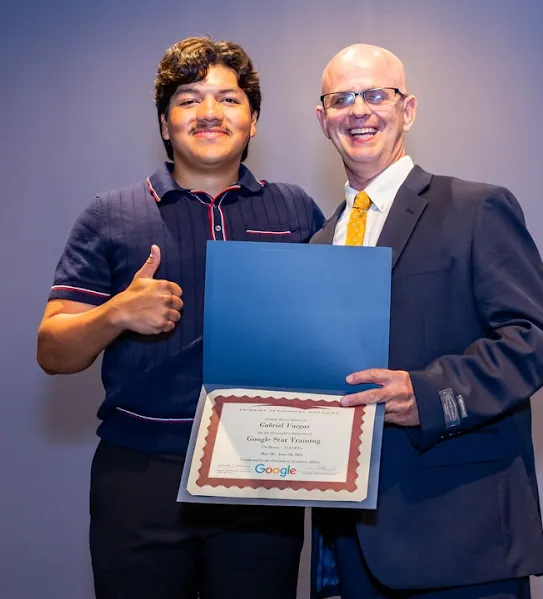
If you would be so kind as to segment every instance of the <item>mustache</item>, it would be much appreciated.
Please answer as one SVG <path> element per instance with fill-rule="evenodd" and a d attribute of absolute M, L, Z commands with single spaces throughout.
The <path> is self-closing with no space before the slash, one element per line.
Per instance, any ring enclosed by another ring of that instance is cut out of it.
<path fill-rule="evenodd" d="M 223 132 L 230 135 L 232 131 L 227 127 L 222 126 L 219 122 L 215 124 L 211 122 L 201 123 L 197 124 L 191 129 L 191 133 L 197 133 L 203 131 L 215 130 L 218 131 Z"/>

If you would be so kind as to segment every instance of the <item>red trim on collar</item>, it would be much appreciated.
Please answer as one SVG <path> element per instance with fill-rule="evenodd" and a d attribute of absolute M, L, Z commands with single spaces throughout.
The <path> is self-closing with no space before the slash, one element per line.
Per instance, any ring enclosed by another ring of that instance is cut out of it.
<path fill-rule="evenodd" d="M 150 180 L 149 176 L 146 181 L 149 191 L 153 197 L 156 202 L 156 203 L 160 203 L 161 199 L 160 198 L 155 191 L 150 181 Z"/>
<path fill-rule="evenodd" d="M 226 193 L 226 192 L 240 189 L 241 185 L 234 185 L 224 189 L 220 192 L 214 197 L 212 199 L 213 204 L 221 195 Z M 201 193 L 206 195 L 209 197 L 211 197 L 208 193 L 202 190 L 194 189 L 190 190 L 191 193 L 196 194 Z"/>

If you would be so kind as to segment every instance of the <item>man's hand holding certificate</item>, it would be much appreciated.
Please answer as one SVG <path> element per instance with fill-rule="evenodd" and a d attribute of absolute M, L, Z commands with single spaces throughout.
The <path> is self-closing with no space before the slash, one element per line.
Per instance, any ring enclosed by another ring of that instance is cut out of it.
<path fill-rule="evenodd" d="M 383 413 L 382 405 L 342 407 L 341 397 L 352 390 L 345 380 L 346 374 L 368 368 L 387 368 L 388 356 L 391 257 L 389 248 L 362 248 L 238 242 L 208 243 L 204 332 L 204 379 L 178 496 L 179 502 L 244 503 L 371 508 L 376 506 Z"/>

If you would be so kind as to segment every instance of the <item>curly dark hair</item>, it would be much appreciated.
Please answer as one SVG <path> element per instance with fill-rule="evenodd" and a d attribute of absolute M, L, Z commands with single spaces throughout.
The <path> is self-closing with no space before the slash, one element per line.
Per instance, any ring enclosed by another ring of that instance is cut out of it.
<path fill-rule="evenodd" d="M 252 112 L 259 116 L 261 103 L 261 93 L 259 76 L 251 60 L 243 49 L 238 45 L 229 41 L 215 41 L 208 36 L 187 38 L 172 45 L 166 52 L 159 65 L 154 88 L 154 98 L 158 113 L 159 127 L 161 126 L 161 115 L 166 115 L 171 97 L 174 95 L 179 85 L 197 82 L 205 79 L 209 68 L 213 66 L 219 65 L 232 69 L 237 75 L 238 85 L 247 95 Z M 163 140 L 168 157 L 173 161 L 173 149 L 170 141 Z M 248 143 L 241 157 L 242 163 L 248 156 Z"/>

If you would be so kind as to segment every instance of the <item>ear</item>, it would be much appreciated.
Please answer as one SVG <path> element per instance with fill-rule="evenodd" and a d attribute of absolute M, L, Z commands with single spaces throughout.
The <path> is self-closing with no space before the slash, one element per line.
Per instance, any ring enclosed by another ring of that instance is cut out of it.
<path fill-rule="evenodd" d="M 325 136 L 329 139 L 330 137 L 328 132 L 327 125 L 326 114 L 323 106 L 321 105 L 317 105 L 316 110 L 316 115 L 319 122 L 322 130 Z"/>
<path fill-rule="evenodd" d="M 256 134 L 256 126 L 259 115 L 256 111 L 252 111 L 251 114 L 251 120 L 250 137 L 254 137 Z"/>
<path fill-rule="evenodd" d="M 417 105 L 417 100 L 415 96 L 411 95 L 404 100 L 403 113 L 404 120 L 403 127 L 403 131 L 406 132 L 410 129 L 413 124 L 415 120 Z"/>
<path fill-rule="evenodd" d="M 160 115 L 161 129 L 161 135 L 164 140 L 168 140 L 170 139 L 167 121 L 165 113 Z"/>

